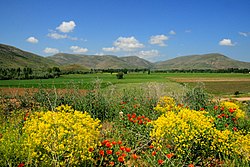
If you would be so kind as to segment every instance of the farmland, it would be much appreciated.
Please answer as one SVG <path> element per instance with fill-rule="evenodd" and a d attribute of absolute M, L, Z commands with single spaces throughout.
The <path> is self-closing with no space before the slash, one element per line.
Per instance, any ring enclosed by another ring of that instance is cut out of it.
<path fill-rule="evenodd" d="M 241 96 L 249 96 L 250 90 L 250 74 L 222 73 L 160 73 L 151 73 L 150 75 L 141 73 L 130 73 L 125 75 L 124 79 L 117 79 L 115 74 L 105 73 L 98 73 L 96 74 L 79 74 L 63 75 L 59 78 L 51 79 L 17 80 L 0 80 L 0 88 L 55 88 L 60 89 L 71 88 L 74 86 L 80 89 L 89 89 L 92 83 L 97 79 L 101 81 L 101 87 L 104 88 L 113 85 L 119 86 L 121 88 L 132 87 L 136 87 L 142 85 L 146 83 L 160 83 L 176 89 L 183 89 L 183 85 L 186 85 L 188 87 L 195 87 L 199 83 L 204 83 L 204 88 L 207 92 L 217 96 L 220 95 L 233 95 L 237 90 Z"/>

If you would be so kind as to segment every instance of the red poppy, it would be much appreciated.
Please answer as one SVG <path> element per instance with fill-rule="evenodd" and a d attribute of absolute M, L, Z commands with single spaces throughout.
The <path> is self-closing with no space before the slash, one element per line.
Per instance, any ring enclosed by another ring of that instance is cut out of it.
<path fill-rule="evenodd" d="M 134 112 L 132 115 L 132 118 L 136 118 L 136 114 Z"/>
<path fill-rule="evenodd" d="M 230 113 L 233 113 L 234 111 L 231 107 L 229 110 Z"/>
<path fill-rule="evenodd" d="M 109 164 L 109 166 L 114 166 L 115 164 L 112 160 Z"/>
<path fill-rule="evenodd" d="M 222 116 L 220 115 L 216 116 L 219 118 L 222 118 Z"/>
<path fill-rule="evenodd" d="M 114 152 L 111 150 L 107 150 L 106 153 L 110 155 Z"/>
<path fill-rule="evenodd" d="M 156 151 L 153 151 L 152 154 L 152 156 L 155 156 L 156 155 Z"/>
<path fill-rule="evenodd" d="M 118 143 L 120 146 L 122 143 L 122 141 L 119 140 Z"/>
<path fill-rule="evenodd" d="M 127 114 L 127 117 L 130 118 L 131 116 L 131 114 Z"/>
<path fill-rule="evenodd" d="M 164 162 L 164 160 L 160 159 L 158 161 L 159 166 L 160 164 L 161 166 Z"/>
<path fill-rule="evenodd" d="M 136 154 L 132 154 L 132 158 L 135 159 L 139 158 Z"/>
<path fill-rule="evenodd" d="M 200 108 L 200 111 L 206 110 L 204 108 Z"/>
<path fill-rule="evenodd" d="M 141 125 L 142 123 L 143 125 L 143 121 L 141 120 L 137 123 Z"/>
<path fill-rule="evenodd" d="M 132 150 L 129 148 L 125 148 L 126 153 L 127 152 L 130 152 Z"/>
<path fill-rule="evenodd" d="M 104 156 L 104 150 L 100 150 L 99 153 L 101 156 Z"/>
<path fill-rule="evenodd" d="M 116 145 L 117 143 L 118 142 L 114 141 L 113 140 L 112 145 Z"/>
<path fill-rule="evenodd" d="M 166 154 L 166 155 L 168 159 L 173 158 L 171 157 L 175 154 L 172 153 L 168 153 L 170 154 Z"/>
<path fill-rule="evenodd" d="M 152 149 L 155 147 L 152 145 L 150 145 L 149 148 Z"/>
<path fill-rule="evenodd" d="M 122 147 L 121 145 L 120 150 L 125 151 L 125 147 L 123 145 Z"/>
<path fill-rule="evenodd" d="M 24 163 L 20 163 L 17 167 L 24 167 L 26 165 Z"/>
<path fill-rule="evenodd" d="M 220 110 L 223 111 L 224 109 L 224 107 L 221 107 Z"/>
<path fill-rule="evenodd" d="M 235 127 L 232 128 L 234 129 L 232 130 L 237 131 L 237 128 Z"/>
<path fill-rule="evenodd" d="M 214 106 L 214 109 L 217 110 L 218 108 L 218 106 Z"/>
<path fill-rule="evenodd" d="M 119 156 L 118 159 L 119 162 L 124 162 L 125 158 L 123 156 Z"/>
<path fill-rule="evenodd" d="M 126 153 L 122 153 L 122 155 L 120 156 L 126 157 L 127 156 Z"/>
<path fill-rule="evenodd" d="M 105 141 L 102 141 L 103 146 L 104 145 L 108 142 L 110 141 L 106 140 L 103 140 Z"/>
<path fill-rule="evenodd" d="M 192 164 L 189 164 L 188 167 L 196 167 Z"/>
<path fill-rule="evenodd" d="M 113 145 L 109 142 L 107 142 L 106 145 L 106 147 L 111 148 L 112 146 Z"/>
<path fill-rule="evenodd" d="M 120 155 L 120 152 L 118 151 L 114 154 L 119 155 Z"/>

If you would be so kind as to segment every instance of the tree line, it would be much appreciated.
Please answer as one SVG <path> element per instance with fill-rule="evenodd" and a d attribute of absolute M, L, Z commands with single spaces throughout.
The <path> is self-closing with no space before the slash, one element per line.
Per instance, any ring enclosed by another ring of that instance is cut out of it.
<path fill-rule="evenodd" d="M 67 70 L 69 71 L 63 71 L 59 69 L 59 67 L 48 68 L 47 70 L 37 70 L 27 67 L 23 68 L 0 68 L 0 80 L 19 79 L 19 80 L 24 79 L 41 79 L 56 78 L 61 76 L 59 75 L 76 74 L 83 74 L 104 73 L 111 73 L 109 74 L 117 73 L 121 73 L 126 74 L 135 72 L 138 73 L 140 72 L 150 74 L 151 72 L 156 73 L 250 73 L 250 69 L 245 69 L 247 68 L 241 69 L 237 68 L 219 69 L 180 69 L 160 70 L 143 68 L 141 69 L 137 68 L 133 69 L 125 69 L 127 68 L 119 69 L 91 69 L 88 71 L 75 70 L 73 71 Z"/>
<path fill-rule="evenodd" d="M 21 80 L 22 79 L 45 79 L 58 77 L 61 75 L 61 71 L 58 67 L 48 68 L 48 69 L 43 71 L 37 70 L 35 70 L 29 67 L 24 67 L 26 68 L 0 68 L 0 80 L 4 80 L 17 79 Z"/>

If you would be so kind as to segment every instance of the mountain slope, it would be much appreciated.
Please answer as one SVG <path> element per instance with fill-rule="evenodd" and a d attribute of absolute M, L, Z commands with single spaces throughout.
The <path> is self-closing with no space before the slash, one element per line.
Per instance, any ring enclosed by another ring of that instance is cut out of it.
<path fill-rule="evenodd" d="M 246 68 L 250 69 L 250 64 L 249 62 L 245 62 L 234 60 L 228 57 L 221 54 L 215 53 L 211 53 L 213 54 L 196 55 L 186 56 L 179 57 L 165 61 L 156 63 L 155 66 L 156 69 L 219 69 L 238 68 Z"/>
<path fill-rule="evenodd" d="M 70 54 L 60 53 L 55 55 L 48 57 L 49 59 L 54 61 L 59 64 L 64 65 L 77 64 L 87 68 L 100 69 L 108 69 L 108 68 L 112 69 L 131 68 L 148 68 L 152 67 L 153 64 L 145 60 L 135 56 L 124 57 L 120 57 L 109 55 L 98 56 L 96 55 L 84 55 Z"/>
<path fill-rule="evenodd" d="M 3 68 L 16 68 L 21 67 L 19 68 L 29 67 L 35 69 L 41 69 L 45 68 L 45 69 L 50 67 L 57 66 L 57 64 L 50 60 L 32 53 L 24 51 L 14 47 L 2 44 L 0 44 L 0 67 Z"/>

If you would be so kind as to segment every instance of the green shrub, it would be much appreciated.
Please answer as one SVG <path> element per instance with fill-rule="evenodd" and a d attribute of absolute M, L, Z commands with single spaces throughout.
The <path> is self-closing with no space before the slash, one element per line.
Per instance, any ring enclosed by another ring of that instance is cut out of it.
<path fill-rule="evenodd" d="M 124 73 L 122 72 L 118 72 L 116 75 L 117 79 L 123 79 Z"/>

